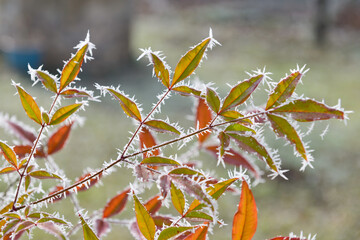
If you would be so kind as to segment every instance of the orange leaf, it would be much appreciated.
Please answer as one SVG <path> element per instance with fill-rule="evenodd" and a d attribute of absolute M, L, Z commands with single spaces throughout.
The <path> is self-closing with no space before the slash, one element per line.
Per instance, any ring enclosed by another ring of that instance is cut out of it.
<path fill-rule="evenodd" d="M 208 223 L 206 223 L 206 225 L 201 226 L 194 231 L 196 232 L 189 234 L 191 235 L 187 235 L 183 240 L 206 240 L 207 233 L 208 231 Z"/>
<path fill-rule="evenodd" d="M 102 173 L 101 173 L 96 177 L 94 177 L 87 181 L 88 183 L 89 184 L 84 183 L 76 187 L 77 189 L 77 191 L 82 191 L 86 190 L 96 184 L 102 176 Z M 77 180 L 77 182 L 79 182 L 83 180 L 91 175 L 92 174 L 88 173 L 84 175 Z"/>
<path fill-rule="evenodd" d="M 117 214 L 121 212 L 124 208 L 127 202 L 128 198 L 128 194 L 130 191 L 130 189 L 127 189 L 125 190 L 111 199 L 106 205 L 103 211 L 103 219 L 106 218 L 108 218 Z"/>
<path fill-rule="evenodd" d="M 251 240 L 256 231 L 257 225 L 257 209 L 255 201 L 252 193 L 246 181 L 242 181 L 242 188 L 239 206 L 238 207 L 238 211 L 234 214 L 232 233 L 232 240 Z"/>
<path fill-rule="evenodd" d="M 197 124 L 199 129 L 200 129 L 208 126 L 212 119 L 212 114 L 206 103 L 204 99 L 199 99 L 196 116 L 196 126 Z M 205 132 L 197 135 L 200 143 L 201 144 L 209 137 L 210 133 L 211 132 Z"/>
<path fill-rule="evenodd" d="M 162 200 L 161 200 L 159 195 L 156 195 L 156 196 L 147 201 L 144 205 L 147 210 L 151 216 L 152 215 L 154 214 L 161 208 L 162 204 Z"/>
<path fill-rule="evenodd" d="M 58 129 L 50 138 L 48 142 L 48 155 L 54 154 L 56 152 L 62 149 L 64 146 L 69 136 L 72 125 L 72 123 L 68 125 L 66 125 Z"/>
<path fill-rule="evenodd" d="M 155 139 L 147 128 L 143 127 L 140 133 L 139 132 L 140 146 L 141 150 L 152 147 L 157 145 Z M 156 156 L 160 154 L 160 150 L 158 149 L 154 149 L 156 150 L 153 150 L 143 154 L 144 159 L 145 158 L 151 156 Z"/>

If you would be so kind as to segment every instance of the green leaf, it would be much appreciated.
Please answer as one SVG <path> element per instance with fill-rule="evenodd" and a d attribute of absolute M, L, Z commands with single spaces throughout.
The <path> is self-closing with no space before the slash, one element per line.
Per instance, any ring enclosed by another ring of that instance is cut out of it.
<path fill-rule="evenodd" d="M 146 209 L 141 203 L 136 196 L 137 195 L 133 195 L 134 200 L 135 204 L 135 210 L 136 218 L 139 229 L 143 235 L 147 240 L 153 240 L 155 235 L 156 229 L 154 221 L 151 216 Z"/>
<path fill-rule="evenodd" d="M 7 213 L 1 215 L 7 218 L 15 219 L 19 219 L 20 221 L 21 217 L 21 216 L 14 212 L 12 213 L 11 212 Z"/>
<path fill-rule="evenodd" d="M 332 118 L 339 119 L 344 119 L 344 112 L 334 108 L 329 107 L 322 103 L 309 99 L 305 100 L 296 100 L 289 103 L 281 106 L 271 111 L 271 113 L 284 114 L 290 114 L 291 117 L 297 121 L 304 122 L 323 120 L 332 119 Z"/>
<path fill-rule="evenodd" d="M 199 172 L 189 168 L 185 167 L 178 167 L 180 168 L 173 169 L 173 170 L 169 172 L 169 174 L 178 175 L 204 175 Z"/>
<path fill-rule="evenodd" d="M 203 212 L 199 211 L 191 211 L 185 215 L 186 219 L 191 221 L 204 222 L 213 221 L 213 217 Z"/>
<path fill-rule="evenodd" d="M 25 186 L 25 191 L 27 191 L 29 186 L 30 186 L 31 181 L 31 177 L 28 175 L 26 175 L 25 178 L 25 184 L 24 182 Z"/>
<path fill-rule="evenodd" d="M 222 157 L 225 153 L 226 147 L 227 149 L 230 143 L 230 139 L 229 136 L 227 136 L 224 132 L 220 132 L 218 136 L 218 137 L 220 141 L 220 156 Z"/>
<path fill-rule="evenodd" d="M 45 72 L 41 71 L 37 70 L 39 71 L 36 71 L 36 74 L 38 78 L 47 89 L 55 93 L 57 93 L 57 87 L 56 82 L 50 75 Z"/>
<path fill-rule="evenodd" d="M 17 170 L 18 166 L 16 155 L 12 148 L 11 148 L 6 144 L 4 142 L 0 141 L 0 149 L 4 156 L 7 161 L 13 166 L 14 166 Z"/>
<path fill-rule="evenodd" d="M 172 90 L 177 92 L 181 95 L 188 96 L 195 96 L 200 97 L 201 93 L 201 91 L 199 91 L 193 88 L 191 88 L 187 86 L 179 86 L 172 89 Z"/>
<path fill-rule="evenodd" d="M 94 231 L 90 228 L 81 215 L 79 215 L 81 222 L 83 230 L 84 240 L 99 240 L 99 238 L 95 235 Z"/>
<path fill-rule="evenodd" d="M 180 165 L 180 163 L 172 159 L 167 158 L 163 157 L 156 156 L 153 156 L 146 158 L 140 163 L 143 164 L 155 166 L 168 166 L 168 165 L 172 166 L 176 165 Z"/>
<path fill-rule="evenodd" d="M 159 120 L 148 120 L 150 121 L 146 121 L 144 124 L 156 131 L 163 132 L 167 132 L 174 133 L 180 135 L 180 132 L 175 128 L 169 124 L 163 121 Z"/>
<path fill-rule="evenodd" d="M 15 167 L 6 167 L 0 170 L 0 174 L 7 174 L 13 172 L 17 170 Z"/>
<path fill-rule="evenodd" d="M 236 141 L 240 148 L 241 148 L 246 151 L 251 153 L 255 153 L 260 159 L 264 159 L 267 163 L 270 168 L 277 172 L 279 171 L 272 158 L 264 146 L 259 143 L 254 137 L 250 136 L 245 136 L 237 134 L 232 133 L 228 133 L 228 135 Z"/>
<path fill-rule="evenodd" d="M 66 90 L 62 92 L 61 91 L 61 95 L 65 97 L 66 98 L 83 97 L 91 97 L 91 95 L 85 91 L 81 91 L 77 89 L 69 89 L 67 90 Z"/>
<path fill-rule="evenodd" d="M 191 229 L 193 229 L 193 227 L 169 227 L 163 230 L 162 230 L 157 240 L 166 240 L 174 237 L 182 233 Z"/>
<path fill-rule="evenodd" d="M 171 190 L 170 188 L 172 202 L 176 210 L 177 210 L 182 216 L 184 211 L 185 205 L 185 200 L 183 192 L 178 188 L 171 182 Z"/>
<path fill-rule="evenodd" d="M 163 61 L 156 56 L 155 54 L 151 53 L 152 59 L 152 61 L 154 65 L 154 70 L 155 74 L 160 81 L 161 79 L 161 81 L 165 87 L 169 88 L 170 84 L 169 71 L 166 67 Z"/>
<path fill-rule="evenodd" d="M 62 178 L 55 174 L 47 172 L 47 171 L 42 170 L 39 170 L 31 172 L 28 174 L 32 177 L 39 179 L 59 179 L 61 180 Z"/>
<path fill-rule="evenodd" d="M 219 97 L 215 91 L 209 88 L 207 88 L 206 99 L 206 101 L 210 108 L 216 113 L 218 113 L 220 108 L 220 101 Z"/>
<path fill-rule="evenodd" d="M 242 82 L 237 85 L 231 89 L 230 93 L 228 95 L 225 99 L 222 107 L 220 112 L 222 113 L 241 104 L 247 100 L 259 84 L 263 78 L 263 75 L 260 74 Z"/>
<path fill-rule="evenodd" d="M 243 133 L 247 131 L 249 131 L 255 134 L 256 134 L 255 130 L 252 129 L 241 124 L 237 123 L 233 124 L 232 124 L 228 126 L 225 130 L 225 132 L 238 132 Z"/>
<path fill-rule="evenodd" d="M 171 87 L 175 85 L 177 83 L 183 80 L 193 73 L 193 72 L 199 64 L 200 63 L 206 49 L 211 39 L 207 38 L 189 51 L 180 59 L 175 69 L 175 70 Z"/>
<path fill-rule="evenodd" d="M 306 150 L 300 137 L 293 126 L 288 122 L 285 118 L 271 114 L 267 114 L 269 120 L 271 124 L 273 130 L 278 137 L 282 137 L 287 139 L 290 143 L 294 145 L 298 153 L 306 160 L 307 160 Z"/>
<path fill-rule="evenodd" d="M 118 100 L 122 108 L 127 115 L 139 121 L 141 121 L 141 115 L 138 108 L 135 103 L 128 98 L 126 97 L 122 94 L 110 88 L 106 89 Z"/>
<path fill-rule="evenodd" d="M 68 62 L 64 67 L 61 74 L 60 83 L 60 92 L 67 86 L 72 82 L 74 81 L 77 76 L 79 72 L 85 56 L 86 52 L 88 48 L 88 44 L 85 44 L 82 48 L 78 50 L 75 56 L 71 58 Z"/>
<path fill-rule="evenodd" d="M 68 225 L 68 223 L 63 220 L 59 218 L 51 217 L 44 217 L 40 219 L 36 222 L 38 223 L 42 223 L 51 221 L 58 224 Z"/>
<path fill-rule="evenodd" d="M 27 93 L 24 89 L 19 86 L 16 86 L 17 90 L 21 100 L 23 107 L 25 110 L 30 119 L 34 120 L 37 123 L 41 125 L 42 123 L 41 112 L 37 104 L 31 95 Z"/>
<path fill-rule="evenodd" d="M 79 109 L 82 105 L 83 104 L 71 104 L 73 105 L 66 106 L 59 109 L 54 113 L 49 124 L 50 125 L 56 125 L 64 121 Z"/>
<path fill-rule="evenodd" d="M 269 96 L 265 110 L 266 109 L 267 110 L 272 107 L 275 107 L 284 102 L 292 95 L 296 87 L 302 76 L 303 75 L 299 72 L 294 72 L 289 76 L 281 80 L 277 85 L 273 91 Z"/>
<path fill-rule="evenodd" d="M 49 117 L 47 113 L 46 112 L 42 112 L 42 118 L 44 121 L 44 123 L 49 124 Z"/>

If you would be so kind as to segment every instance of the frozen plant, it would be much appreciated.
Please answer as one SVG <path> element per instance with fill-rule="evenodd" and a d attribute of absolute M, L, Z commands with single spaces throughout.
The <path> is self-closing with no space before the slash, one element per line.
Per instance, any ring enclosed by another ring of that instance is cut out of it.
<path fill-rule="evenodd" d="M 19 239 L 22 235 L 30 237 L 33 229 L 38 228 L 50 233 L 61 239 L 69 239 L 82 225 L 84 240 L 104 238 L 109 231 L 117 231 L 114 225 L 126 225 L 135 239 L 208 239 L 216 228 L 226 224 L 219 216 L 218 200 L 225 192 L 240 193 L 240 201 L 233 219 L 232 232 L 228 237 L 234 240 L 253 239 L 257 226 L 257 208 L 250 186 L 260 181 L 264 171 L 271 178 L 279 177 L 286 178 L 286 171 L 281 166 L 282 161 L 277 150 L 269 147 L 263 135 L 264 128 L 270 128 L 278 138 L 283 138 L 294 147 L 295 156 L 303 160 L 301 170 L 312 166 L 313 159 L 309 147 L 303 140 L 304 135 L 296 122 L 310 122 L 332 119 L 346 119 L 346 114 L 340 106 L 330 107 L 324 103 L 295 94 L 295 89 L 307 71 L 304 67 L 295 69 L 278 82 L 273 82 L 264 68 L 251 72 L 248 78 L 235 84 L 222 98 L 217 92 L 214 84 L 195 83 L 191 77 L 210 49 L 218 44 L 210 32 L 209 36 L 193 47 L 181 57 L 173 72 L 165 62 L 161 52 L 144 49 L 140 57 L 147 57 L 153 68 L 153 74 L 165 88 L 149 113 L 144 113 L 135 99 L 130 97 L 119 87 L 96 85 L 102 96 L 95 96 L 93 92 L 77 86 L 78 75 L 84 62 L 92 59 L 92 51 L 95 47 L 90 41 L 88 36 L 76 46 L 77 51 L 59 72 L 60 76 L 51 74 L 41 68 L 35 69 L 29 68 L 29 73 L 35 85 L 38 81 L 54 95 L 48 110 L 38 106 L 33 96 L 17 83 L 13 83 L 26 113 L 39 127 L 35 130 L 16 119 L 4 114 L 0 115 L 1 125 L 17 138 L 11 144 L 0 140 L 1 159 L 0 180 L 9 186 L 0 194 L 2 200 L 0 204 L 0 234 L 3 239 Z M 63 165 L 54 161 L 53 154 L 63 149 L 74 126 L 82 124 L 77 112 L 85 109 L 92 102 L 108 95 L 118 102 L 125 113 L 135 124 L 127 144 L 120 151 L 117 159 L 101 163 L 98 169 L 92 170 L 74 180 L 67 178 Z M 113 189 L 118 193 L 92 213 L 87 213 L 77 198 L 78 193 L 89 189 L 109 174 L 120 174 L 125 170 L 134 173 L 124 189 Z M 174 95 L 194 98 L 195 106 L 193 128 L 185 129 L 178 124 L 172 123 L 170 115 L 164 119 L 158 117 L 162 105 Z M 80 221 L 71 223 L 58 213 L 49 213 L 46 206 L 70 197 Z M 218 164 L 218 168 L 227 168 L 228 176 L 216 176 L 216 169 L 205 169 L 196 158 L 203 151 L 213 155 Z M 253 94 L 260 84 L 268 89 L 268 100 L 260 106 L 254 105 Z M 126 208 L 134 208 L 134 216 L 130 219 L 115 218 Z M 141 197 L 151 186 L 159 188 L 156 194 L 146 201 Z M 307 237 L 291 235 L 270 238 L 274 240 L 297 239 L 315 239 L 311 235 Z M 50 190 L 42 185 L 43 179 L 53 179 L 55 183 Z M 156 134 L 168 134 L 170 140 L 158 142 Z M 158 212 L 165 207 L 176 213 L 172 215 Z M 163 153 L 164 148 L 173 149 L 174 155 L 168 156 Z M 37 160 L 46 159 L 45 163 Z"/>

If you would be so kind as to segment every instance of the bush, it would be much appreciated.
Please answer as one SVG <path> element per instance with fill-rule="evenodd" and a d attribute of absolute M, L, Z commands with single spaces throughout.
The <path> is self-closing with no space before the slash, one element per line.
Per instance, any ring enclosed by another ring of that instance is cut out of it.
<path fill-rule="evenodd" d="M 277 138 L 283 138 L 294 147 L 295 156 L 302 159 L 302 171 L 313 162 L 311 151 L 303 139 L 304 135 L 298 122 L 310 122 L 332 119 L 346 119 L 346 113 L 338 106 L 330 107 L 321 102 L 294 94 L 295 88 L 307 71 L 306 67 L 297 68 L 278 82 L 273 82 L 266 71 L 258 69 L 249 74 L 249 78 L 236 84 L 221 99 L 213 84 L 186 82 L 206 56 L 207 51 L 219 43 L 213 38 L 211 34 L 181 57 L 173 73 L 165 62 L 160 52 L 155 52 L 150 49 L 143 49 L 140 57 L 147 57 L 153 68 L 153 74 L 166 89 L 158 96 L 158 100 L 148 114 L 144 114 L 135 99 L 128 97 L 120 88 L 96 85 L 102 96 L 109 95 L 120 104 L 125 114 L 132 119 L 136 127 L 117 159 L 102 163 L 102 168 L 90 171 L 74 181 L 68 179 L 62 166 L 58 166 L 53 159 L 53 155 L 64 148 L 73 126 L 79 123 L 78 112 L 85 109 L 93 101 L 99 101 L 101 96 L 95 96 L 93 92 L 77 86 L 77 76 L 83 63 L 92 59 L 92 51 L 95 47 L 89 40 L 89 35 L 76 46 L 77 51 L 65 64 L 59 77 L 40 68 L 36 69 L 28 68 L 34 84 L 41 82 L 42 86 L 54 95 L 49 111 L 38 106 L 34 98 L 19 84 L 13 83 L 26 113 L 40 128 L 36 131 L 12 117 L 2 116 L 2 123 L 16 138 L 13 146 L 0 140 L 0 149 L 4 160 L 0 171 L 1 179 L 9 186 L 2 193 L 0 228 L 3 239 L 17 239 L 25 233 L 29 235 L 33 229 L 38 228 L 50 233 L 61 239 L 68 239 L 77 230 L 80 222 L 83 229 L 84 239 L 97 239 L 106 235 L 114 224 L 126 224 L 135 239 L 205 239 L 214 228 L 225 224 L 219 217 L 218 199 L 226 192 L 242 195 L 232 223 L 232 239 L 252 239 L 257 227 L 257 207 L 250 188 L 263 180 L 259 162 L 265 162 L 265 170 L 272 179 L 278 176 L 286 179 L 287 170 L 281 169 L 281 160 L 277 150 L 269 147 L 263 134 L 265 128 L 271 129 Z M 85 191 L 98 183 L 102 177 L 112 174 L 120 174 L 124 171 L 132 171 L 133 177 L 125 189 L 113 189 L 120 192 L 89 216 L 80 206 L 76 193 Z M 193 117 L 195 128 L 185 129 L 168 119 L 158 118 L 162 104 L 175 94 L 194 99 L 195 109 Z M 69 196 L 77 211 L 79 223 L 71 223 L 58 214 L 47 211 L 47 205 L 64 199 Z M 222 170 L 215 175 L 215 169 L 207 169 L 204 162 L 194 160 L 203 152 L 213 155 L 221 169 L 227 170 L 227 177 Z M 259 106 L 254 103 L 253 94 L 261 85 L 268 89 L 268 100 Z M 118 221 L 114 218 L 126 208 L 134 207 L 134 219 Z M 145 201 L 140 198 L 152 185 L 157 187 L 157 193 Z M 273 239 L 315 239 L 310 235 L 306 237 L 292 235 L 272 238 Z M 41 184 L 45 178 L 59 182 L 48 188 Z M 167 135 L 167 139 L 159 143 L 157 134 Z M 173 149 L 174 155 L 165 154 L 164 148 Z M 73 100 L 72 104 L 61 105 L 68 99 Z M 164 214 L 164 208 L 168 208 L 172 215 Z M 134 202 L 129 207 L 128 197 Z M 40 158 L 45 159 L 45 163 L 39 162 Z M 115 171 L 115 166 L 120 167 L 120 171 Z"/>

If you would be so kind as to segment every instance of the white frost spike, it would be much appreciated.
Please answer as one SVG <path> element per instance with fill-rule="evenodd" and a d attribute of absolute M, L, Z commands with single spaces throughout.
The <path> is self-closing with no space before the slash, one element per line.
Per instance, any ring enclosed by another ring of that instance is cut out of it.
<path fill-rule="evenodd" d="M 92 50 L 96 48 L 94 44 L 90 42 L 90 34 L 88 30 L 86 37 L 84 41 L 80 41 L 79 44 L 74 47 L 74 48 L 79 50 L 80 49 L 85 45 L 88 44 L 88 48 L 86 52 L 86 53 L 89 52 L 89 55 L 85 54 L 84 60 L 85 64 L 87 60 L 91 60 L 93 59 L 92 54 L 93 56 Z"/>
<path fill-rule="evenodd" d="M 211 49 L 215 46 L 217 45 L 221 46 L 221 45 L 217 40 L 213 38 L 212 28 L 210 28 L 209 31 L 209 39 L 210 37 L 209 47 L 208 45 L 209 49 Z"/>

